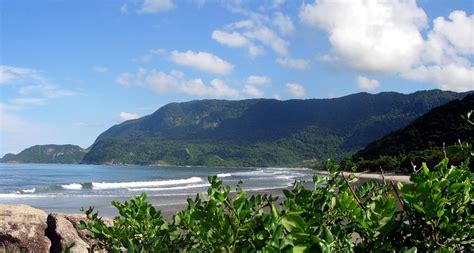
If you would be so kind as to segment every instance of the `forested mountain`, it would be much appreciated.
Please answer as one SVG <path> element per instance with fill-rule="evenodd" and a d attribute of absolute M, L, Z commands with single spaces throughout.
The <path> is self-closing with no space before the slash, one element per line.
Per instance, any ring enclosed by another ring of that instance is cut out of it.
<path fill-rule="evenodd" d="M 454 100 L 442 106 L 433 109 L 428 112 L 414 121 L 406 127 L 389 134 L 378 140 L 371 143 L 365 148 L 354 155 L 356 159 L 362 158 L 365 159 L 375 159 L 381 156 L 395 156 L 404 155 L 416 151 L 442 147 L 444 143 L 447 147 L 456 144 L 460 141 L 465 142 L 474 143 L 474 127 L 469 125 L 465 117 L 469 111 L 474 110 L 474 94 L 469 94 L 462 100 Z"/>
<path fill-rule="evenodd" d="M 0 159 L 0 162 L 23 163 L 60 163 L 69 164 L 80 163 L 87 151 L 78 146 L 72 145 L 52 145 L 36 145 L 26 149 L 15 155 L 10 153 L 5 155 L 4 157 Z"/>
<path fill-rule="evenodd" d="M 432 90 L 416 92 L 408 95 L 392 92 L 385 92 L 378 94 L 359 93 L 339 98 L 278 101 L 271 99 L 254 99 L 238 101 L 207 100 L 168 104 L 150 115 L 114 126 L 100 135 L 84 158 L 82 163 L 174 164 L 181 165 L 260 166 L 294 165 L 306 160 L 317 160 L 338 157 L 352 153 L 364 147 L 368 143 L 404 126 L 433 108 L 444 104 L 454 99 L 461 99 L 467 94 L 444 91 Z"/>
<path fill-rule="evenodd" d="M 347 170 L 354 166 L 359 170 L 370 170 L 377 171 L 383 168 L 386 170 L 404 172 L 406 173 L 412 171 L 413 164 L 419 169 L 422 162 L 426 162 L 431 168 L 446 155 L 450 160 L 451 164 L 457 165 L 465 161 L 466 157 L 470 157 L 473 150 L 471 145 L 474 144 L 474 126 L 467 121 L 467 114 L 474 109 L 474 94 L 470 94 L 461 100 L 454 100 L 446 104 L 431 110 L 414 121 L 407 126 L 399 130 L 393 132 L 380 139 L 369 144 L 363 149 L 354 154 L 351 161 L 344 161 L 343 165 Z M 469 167 L 474 168 L 474 160 Z"/>

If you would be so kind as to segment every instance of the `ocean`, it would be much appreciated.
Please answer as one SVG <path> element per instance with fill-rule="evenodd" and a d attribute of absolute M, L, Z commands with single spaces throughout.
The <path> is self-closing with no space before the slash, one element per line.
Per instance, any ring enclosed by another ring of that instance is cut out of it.
<path fill-rule="evenodd" d="M 101 215 L 111 217 L 118 214 L 111 204 L 111 200 L 125 201 L 136 195 L 146 192 L 153 205 L 165 212 L 173 213 L 185 204 L 188 197 L 194 197 L 197 193 L 206 192 L 209 185 L 207 181 L 208 176 L 215 175 L 233 188 L 239 180 L 243 181 L 242 189 L 251 192 L 274 192 L 278 189 L 289 187 L 296 180 L 303 180 L 310 181 L 314 172 L 313 170 L 301 168 L 238 168 L 158 166 L 138 166 L 90 165 L 38 164 L 0 164 L 0 204 L 26 204 L 43 210 L 47 212 L 78 213 L 82 207 L 94 206 Z"/>

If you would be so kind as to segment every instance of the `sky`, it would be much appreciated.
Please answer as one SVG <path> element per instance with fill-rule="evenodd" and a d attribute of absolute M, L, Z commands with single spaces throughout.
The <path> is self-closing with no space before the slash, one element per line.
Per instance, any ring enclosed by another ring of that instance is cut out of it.
<path fill-rule="evenodd" d="M 207 0 L 0 0 L 0 157 L 9 152 L 16 153 L 35 144 L 73 144 L 88 148 L 98 135 L 113 125 L 152 113 L 165 104 L 200 99 L 230 99 L 267 98 L 282 99 L 333 98 L 359 92 L 377 93 L 387 91 L 410 93 L 420 90 L 433 89 L 465 91 L 474 89 L 474 0 L 435 0 L 333 1 L 265 0 L 257 1 Z"/>

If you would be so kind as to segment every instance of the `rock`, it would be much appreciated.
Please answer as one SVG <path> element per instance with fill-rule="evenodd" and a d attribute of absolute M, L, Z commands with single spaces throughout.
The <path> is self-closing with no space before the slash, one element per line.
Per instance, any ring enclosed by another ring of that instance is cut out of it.
<path fill-rule="evenodd" d="M 47 227 L 47 215 L 44 211 L 24 205 L 0 205 L 0 252 L 49 252 L 51 244 L 49 238 L 45 236 L 45 231 Z"/>
<path fill-rule="evenodd" d="M 71 253 L 76 253 L 89 252 L 90 247 L 81 237 L 76 229 L 75 225 L 66 217 L 69 215 L 54 213 L 47 216 L 47 223 L 48 227 L 46 231 L 46 234 L 50 239 L 52 243 L 51 252 L 56 253 L 62 252 L 69 247 L 72 247 L 69 249 Z"/>
<path fill-rule="evenodd" d="M 65 214 L 64 216 L 73 226 L 73 227 L 77 228 L 77 225 L 81 223 L 81 221 L 88 222 L 86 215 L 80 214 Z M 97 241 L 89 238 L 87 236 L 90 232 L 86 230 L 82 230 L 76 229 L 80 238 L 90 247 L 91 247 L 97 243 Z M 103 217 L 102 218 L 102 219 L 107 226 L 112 226 L 113 224 L 113 220 L 109 218 Z M 107 252 L 104 250 L 96 250 L 93 252 Z"/>

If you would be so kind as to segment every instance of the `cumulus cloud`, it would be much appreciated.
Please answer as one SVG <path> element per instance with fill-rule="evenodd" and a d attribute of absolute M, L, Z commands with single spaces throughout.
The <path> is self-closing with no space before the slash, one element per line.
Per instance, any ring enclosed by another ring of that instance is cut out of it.
<path fill-rule="evenodd" d="M 171 52 L 170 56 L 170 60 L 179 65 L 190 67 L 195 69 L 213 74 L 223 75 L 227 75 L 232 73 L 234 66 L 228 62 L 222 59 L 217 56 L 207 52 L 194 52 L 190 50 L 184 52 L 180 52 L 175 50 Z"/>
<path fill-rule="evenodd" d="M 472 63 L 474 32 L 474 17 L 462 11 L 454 11 L 449 14 L 448 19 L 441 17 L 434 19 L 432 30 L 428 31 L 427 39 L 423 38 L 421 31 L 427 27 L 427 17 L 423 9 L 418 7 L 415 0 L 366 1 L 358 0 L 349 2 L 345 1 L 338 1 L 320 0 L 310 4 L 304 4 L 299 13 L 300 20 L 305 24 L 324 30 L 328 35 L 328 39 L 331 45 L 331 52 L 322 58 L 337 63 L 359 73 L 395 74 L 407 79 L 422 82 L 430 82 L 442 89 L 461 90 L 474 89 L 474 72 Z"/>
<path fill-rule="evenodd" d="M 277 61 L 278 64 L 284 67 L 301 70 L 307 69 L 308 68 L 310 63 L 309 62 L 308 60 L 295 58 L 287 57 L 283 57 L 285 58 L 278 58 Z"/>
<path fill-rule="evenodd" d="M 264 95 L 264 93 L 260 90 L 254 86 L 252 85 L 248 85 L 248 84 L 244 86 L 243 92 L 254 97 L 263 97 Z"/>
<path fill-rule="evenodd" d="M 139 13 L 143 13 L 148 14 L 154 13 L 165 12 L 171 10 L 175 8 L 175 6 L 172 1 L 173 0 L 144 0 L 140 10 L 139 9 Z"/>
<path fill-rule="evenodd" d="M 415 0 L 407 1 L 364 1 L 360 0 L 352 1 L 336 1 L 322 0 L 314 3 L 304 5 L 299 14 L 301 21 L 307 25 L 317 27 L 327 32 L 332 48 L 332 53 L 335 59 L 355 70 L 379 73 L 396 73 L 407 70 L 418 61 L 420 50 L 423 46 L 423 39 L 418 30 L 426 26 L 426 15 L 423 10 L 417 7 Z"/>
<path fill-rule="evenodd" d="M 252 85 L 267 85 L 271 83 L 271 78 L 270 78 L 266 76 L 251 75 L 247 78 L 246 82 L 247 84 Z"/>
<path fill-rule="evenodd" d="M 276 12 L 273 21 L 273 23 L 278 29 L 281 34 L 286 35 L 293 33 L 295 29 L 294 25 L 290 17 L 280 12 Z"/>
<path fill-rule="evenodd" d="M 130 87 L 135 86 L 151 89 L 158 94 L 162 94 L 177 93 L 191 96 L 208 97 L 236 97 L 240 94 L 237 90 L 225 84 L 225 82 L 219 79 L 215 79 L 211 80 L 210 84 L 206 85 L 202 79 L 185 79 L 184 73 L 172 70 L 169 74 L 161 71 L 155 70 L 148 71 L 144 69 L 138 69 L 136 73 L 134 74 L 128 72 L 122 73 L 117 76 L 116 81 L 119 85 Z"/>
<path fill-rule="evenodd" d="M 467 66 L 459 65 L 455 63 L 451 63 L 447 64 L 424 66 L 419 66 L 403 73 L 402 76 L 407 79 L 420 82 L 435 83 L 441 90 L 465 91 L 474 90 L 474 68 Z"/>
<path fill-rule="evenodd" d="M 117 115 L 117 120 L 120 122 L 128 121 L 129 120 L 138 119 L 140 116 L 134 113 L 124 112 L 120 112 L 118 116 Z"/>
<path fill-rule="evenodd" d="M 380 85 L 379 81 L 378 81 L 374 79 L 370 79 L 364 76 L 358 76 L 357 79 L 357 86 L 359 89 L 366 90 L 373 90 L 379 87 Z"/>
<path fill-rule="evenodd" d="M 287 83 L 286 86 L 291 95 L 295 98 L 301 98 L 305 96 L 306 92 L 303 86 L 297 83 Z"/>
<path fill-rule="evenodd" d="M 225 25 L 222 29 L 215 30 L 212 34 L 212 38 L 218 42 L 227 46 L 237 48 L 246 48 L 248 53 L 252 57 L 260 56 L 265 54 L 265 48 L 269 48 L 280 56 L 284 56 L 288 55 L 289 47 L 290 43 L 279 35 L 275 30 L 277 28 L 281 35 L 287 35 L 294 31 L 294 26 L 290 17 L 285 15 L 281 12 L 277 12 L 273 19 L 263 14 L 242 8 L 239 3 L 233 2 L 235 3 L 227 3 L 226 6 L 229 11 L 243 15 L 246 19 Z M 283 1 L 279 1 L 275 3 L 279 5 L 283 3 Z M 266 6 L 264 9 L 268 9 Z"/>
<path fill-rule="evenodd" d="M 423 58 L 421 62 L 409 70 L 402 73 L 402 77 L 411 80 L 422 82 L 433 83 L 442 89 L 446 90 L 465 91 L 474 89 L 474 68 L 470 59 L 474 54 L 474 15 L 468 16 L 464 11 L 454 11 L 449 14 L 448 20 L 440 16 L 433 21 L 433 28 L 428 34 L 422 54 Z"/>
<path fill-rule="evenodd" d="M 213 39 L 222 44 L 226 45 L 230 47 L 234 47 L 236 48 L 243 47 L 247 46 L 249 42 L 246 37 L 245 37 L 238 32 L 228 32 L 219 30 L 215 30 L 212 34 L 212 39 Z"/>

